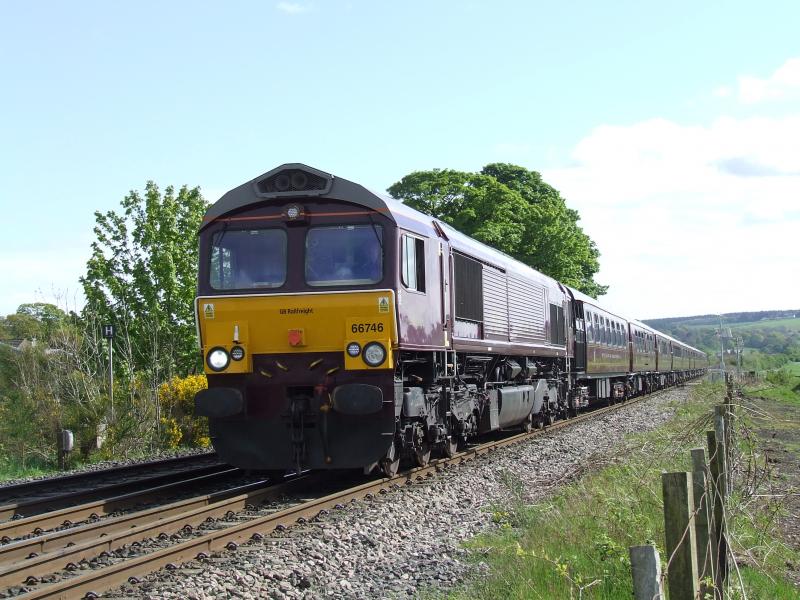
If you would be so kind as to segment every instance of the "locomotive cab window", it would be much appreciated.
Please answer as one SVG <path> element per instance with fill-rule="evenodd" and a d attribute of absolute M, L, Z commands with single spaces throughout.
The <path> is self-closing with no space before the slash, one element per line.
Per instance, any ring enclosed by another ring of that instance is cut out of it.
<path fill-rule="evenodd" d="M 365 225 L 347 225 L 310 228 L 306 235 L 305 270 L 306 282 L 312 286 L 361 285 L 377 283 L 383 278 L 383 253 L 382 226 L 367 224 Z"/>
<path fill-rule="evenodd" d="M 401 240 L 401 276 L 404 286 L 410 290 L 415 290 L 421 292 L 425 292 L 425 265 L 424 240 L 403 234 Z"/>
<path fill-rule="evenodd" d="M 286 279 L 287 265 L 287 236 L 285 231 L 280 229 L 230 230 L 225 229 L 213 234 L 210 258 L 209 283 L 214 290 L 276 288 L 283 285 Z"/>

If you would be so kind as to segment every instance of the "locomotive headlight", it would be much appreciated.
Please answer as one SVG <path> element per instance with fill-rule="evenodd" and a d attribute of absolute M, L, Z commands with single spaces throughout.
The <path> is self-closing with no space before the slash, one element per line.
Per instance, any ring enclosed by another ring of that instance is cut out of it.
<path fill-rule="evenodd" d="M 240 346 L 235 346 L 231 349 L 230 356 L 232 360 L 239 361 L 244 358 L 245 353 L 244 349 Z"/>
<path fill-rule="evenodd" d="M 363 354 L 363 359 L 366 364 L 372 367 L 380 366 L 386 360 L 386 350 L 379 342 L 370 342 L 364 347 Z"/>
<path fill-rule="evenodd" d="M 349 356 L 354 357 L 358 357 L 361 352 L 361 347 L 357 342 L 353 342 L 347 345 L 347 352 Z"/>
<path fill-rule="evenodd" d="M 207 363 L 210 369 L 217 372 L 225 370 L 228 366 L 230 362 L 230 357 L 227 351 L 223 348 L 217 347 L 210 350 L 207 356 Z"/>

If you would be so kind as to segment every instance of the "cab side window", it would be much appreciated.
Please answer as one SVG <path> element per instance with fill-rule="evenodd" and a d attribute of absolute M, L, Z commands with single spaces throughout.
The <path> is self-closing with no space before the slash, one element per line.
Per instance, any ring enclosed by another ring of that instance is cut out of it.
<path fill-rule="evenodd" d="M 401 276 L 402 282 L 407 289 L 421 292 L 425 292 L 425 265 L 424 240 L 403 234 L 401 240 Z"/>

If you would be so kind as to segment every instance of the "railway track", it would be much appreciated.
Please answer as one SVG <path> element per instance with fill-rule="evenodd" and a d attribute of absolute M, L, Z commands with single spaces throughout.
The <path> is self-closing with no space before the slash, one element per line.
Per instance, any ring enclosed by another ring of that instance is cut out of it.
<path fill-rule="evenodd" d="M 88 471 L 8 485 L 0 485 L 0 506 L 23 502 L 27 500 L 77 492 L 97 488 L 110 483 L 118 483 L 126 481 L 133 483 L 156 475 L 177 472 L 197 466 L 219 464 L 215 452 L 156 460 L 92 471 Z M 0 514 L 0 519 L 7 518 Z"/>
<path fill-rule="evenodd" d="M 424 481 L 442 470 L 510 445 L 516 444 L 546 432 L 564 428 L 658 395 L 663 391 L 595 410 L 565 421 L 559 421 L 543 431 L 525 432 L 471 447 L 450 458 L 433 459 L 428 465 L 407 470 L 394 477 L 361 482 L 349 488 L 352 481 L 327 473 L 308 474 L 276 485 L 266 480 L 149 509 L 14 541 L 0 546 L 0 597 L 14 597 L 22 599 L 95 597 L 104 591 L 128 582 L 135 584 L 146 574 L 225 549 L 231 551 L 251 539 L 258 539 L 277 529 L 286 528 L 357 500 L 388 492 L 397 487 Z M 146 553 L 137 553 L 136 546 L 155 539 L 163 546 Z M 123 547 L 128 548 L 131 558 L 113 557 L 111 552 Z M 271 507 L 256 512 L 255 507 L 264 502 L 272 502 Z M 279 501 L 284 496 L 294 497 L 289 501 Z"/>

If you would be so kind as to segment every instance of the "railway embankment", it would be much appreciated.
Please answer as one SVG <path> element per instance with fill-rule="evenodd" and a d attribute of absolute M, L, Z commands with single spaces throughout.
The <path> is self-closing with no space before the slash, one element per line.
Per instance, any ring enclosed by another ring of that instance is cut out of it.
<path fill-rule="evenodd" d="M 476 574 L 490 577 L 490 567 L 472 545 L 479 536 L 498 530 L 499 507 L 541 502 L 566 485 L 602 467 L 628 435 L 654 429 L 672 419 L 677 407 L 688 401 L 688 388 L 672 390 L 561 430 L 556 430 L 448 469 L 427 480 L 333 510 L 323 516 L 241 545 L 234 551 L 224 551 L 148 575 L 138 583 L 105 593 L 109 597 L 212 598 L 228 595 L 245 598 L 385 598 L 449 594 L 473 580 Z"/>
<path fill-rule="evenodd" d="M 670 400 L 674 415 L 659 426 L 637 432 L 598 457 L 589 473 L 541 498 L 526 499 L 527 488 L 519 483 L 509 486 L 513 500 L 495 503 L 492 528 L 465 543 L 474 576 L 449 594 L 450 598 L 614 598 L 633 597 L 629 547 L 649 543 L 658 547 L 664 572 L 669 558 L 664 549 L 664 521 L 661 472 L 692 471 L 690 449 L 706 445 L 705 431 L 713 428 L 710 414 L 726 393 L 722 385 L 697 384 L 685 398 Z M 726 598 L 796 598 L 800 590 L 800 518 L 800 462 L 800 399 L 760 398 L 745 395 L 738 398 L 731 466 L 732 486 L 727 512 L 731 561 Z"/>

